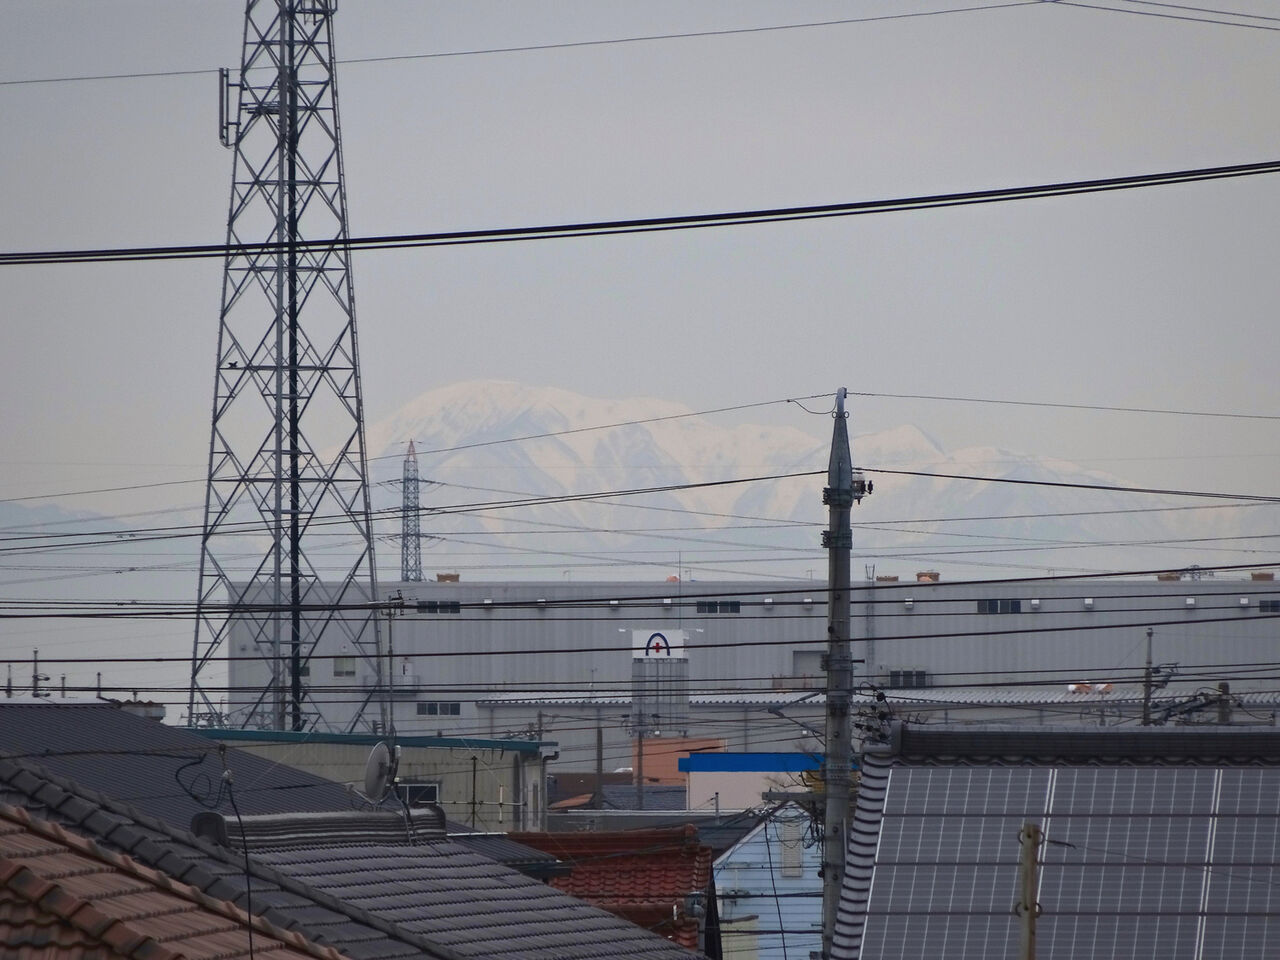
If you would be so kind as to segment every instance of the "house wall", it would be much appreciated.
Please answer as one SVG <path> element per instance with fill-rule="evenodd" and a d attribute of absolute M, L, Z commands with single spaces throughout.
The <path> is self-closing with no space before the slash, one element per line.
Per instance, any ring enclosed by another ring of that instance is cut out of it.
<path fill-rule="evenodd" d="M 451 821 L 471 826 L 483 832 L 540 829 L 544 810 L 542 762 L 537 752 L 523 753 L 498 748 L 459 745 L 426 747 L 402 745 L 398 780 L 402 783 L 429 783 L 438 784 L 438 803 Z M 227 739 L 231 746 L 361 790 L 364 782 L 365 766 L 371 747 L 368 743 L 296 742 L 249 742 L 239 739 Z"/>
<path fill-rule="evenodd" d="M 716 807 L 722 810 L 744 810 L 761 805 L 763 793 L 767 791 L 802 790 L 808 789 L 802 782 L 799 774 L 755 771 L 692 771 L 687 774 L 688 780 L 688 804 L 691 809 L 709 809 Z"/>
<path fill-rule="evenodd" d="M 809 843 L 808 816 L 790 804 L 724 854 L 714 864 L 725 960 L 779 960 L 807 956 L 821 948 L 821 881 L 817 875 L 821 862 L 821 845 Z"/>

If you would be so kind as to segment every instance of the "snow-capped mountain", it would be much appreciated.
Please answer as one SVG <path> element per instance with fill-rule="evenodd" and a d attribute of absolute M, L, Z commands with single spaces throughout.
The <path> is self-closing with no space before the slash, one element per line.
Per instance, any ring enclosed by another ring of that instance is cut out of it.
<path fill-rule="evenodd" d="M 821 499 L 830 444 L 830 420 L 805 416 L 804 429 L 743 423 L 740 414 L 694 415 L 680 404 L 653 398 L 597 399 L 562 390 L 501 381 L 459 383 L 424 393 L 367 431 L 377 507 L 392 511 L 401 503 L 399 478 L 408 441 L 414 440 L 420 464 L 424 571 L 457 570 L 482 578 L 607 578 L 675 574 L 698 577 L 821 576 L 826 554 L 818 546 L 826 515 Z M 903 425 L 852 438 L 853 461 L 866 469 L 876 491 L 854 510 L 856 556 L 879 571 L 909 576 L 917 569 L 941 569 L 951 578 L 1027 573 L 1172 568 L 1241 560 L 1240 555 L 1161 541 L 1235 534 L 1241 527 L 1240 511 L 1151 511 L 1185 504 L 1152 496 L 1002 481 L 1123 486 L 1123 480 L 1066 463 L 990 446 L 949 451 L 918 427 Z M 395 573 L 399 541 L 385 543 L 384 577 Z M 645 493 L 592 497 L 636 489 Z"/>

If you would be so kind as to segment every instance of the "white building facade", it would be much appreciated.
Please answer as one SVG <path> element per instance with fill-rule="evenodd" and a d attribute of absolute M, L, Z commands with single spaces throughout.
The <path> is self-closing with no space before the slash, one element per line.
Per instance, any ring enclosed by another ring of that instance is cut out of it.
<path fill-rule="evenodd" d="M 316 646 L 304 671 L 307 724 L 321 730 L 367 729 L 381 717 L 377 704 L 389 697 L 398 731 L 424 736 L 521 737 L 558 741 L 563 762 L 590 769 L 602 739 L 608 769 L 630 764 L 634 755 L 632 701 L 638 637 L 677 638 L 691 707 L 681 729 L 661 731 L 661 721 L 647 735 L 724 739 L 729 750 L 807 749 L 820 719 L 827 618 L 825 583 L 815 581 L 583 582 L 392 582 L 382 594 L 404 598 L 389 630 L 392 650 L 381 686 L 371 666 L 349 650 Z M 858 695 L 887 689 L 901 708 L 930 712 L 949 702 L 987 710 L 1025 700 L 1038 701 L 1056 723 L 1068 719 L 1074 704 L 1101 702 L 1102 713 L 1141 683 L 1149 645 L 1161 691 L 1228 684 L 1233 695 L 1273 689 L 1270 666 L 1280 662 L 1280 593 L 1274 580 L 1220 577 L 1170 580 L 1063 579 L 966 582 L 862 582 L 852 592 L 852 646 Z M 229 724 L 262 728 L 270 718 L 253 694 L 267 679 L 271 666 L 232 633 L 235 657 L 230 662 Z M 1089 707 L 1086 720 L 1097 723 L 1097 709 Z"/>

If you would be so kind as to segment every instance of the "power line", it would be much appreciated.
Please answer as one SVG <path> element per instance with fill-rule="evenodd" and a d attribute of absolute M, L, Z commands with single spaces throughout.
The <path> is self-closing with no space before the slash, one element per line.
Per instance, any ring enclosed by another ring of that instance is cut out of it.
<path fill-rule="evenodd" d="M 719 480 L 670 484 L 573 494 L 518 497 L 499 501 L 484 501 L 420 509 L 424 517 L 435 517 L 515 509 L 535 506 L 603 500 L 670 492 L 819 476 L 824 471 L 799 471 Z M 1231 500 L 1269 504 L 1280 503 L 1280 497 L 1172 488 L 1130 487 L 1112 484 L 1083 483 L 892 469 L 862 466 L 863 471 L 880 474 L 968 480 L 979 482 L 1149 495 Z M 48 541 L 52 542 L 0 547 L 0 554 L 78 548 L 108 543 L 116 545 L 123 536 L 133 543 L 201 536 L 202 527 L 190 525 L 174 525 L 166 527 L 120 529 L 94 532 L 32 533 L 0 537 L 0 543 L 15 543 L 21 541 Z M 377 511 L 376 519 L 397 519 L 402 512 L 399 507 Z M 247 521 L 240 527 L 227 527 L 228 532 L 252 533 L 257 531 L 253 522 Z M 340 522 L 341 518 L 317 516 L 311 525 L 320 526 Z"/>
<path fill-rule="evenodd" d="M 341 247 L 346 250 L 383 250 L 622 235 L 923 210 L 1123 190 L 1280 173 L 1280 160 L 1252 163 L 1178 170 L 1167 172 L 899 198 L 715 213 L 448 232 L 359 237 L 346 240 L 301 241 L 291 245 L 277 243 L 178 245 L 144 247 L 14 252 L 0 255 L 0 265 L 41 265 L 199 259 L 276 254 L 288 247 L 303 252 L 325 252 Z"/>
<path fill-rule="evenodd" d="M 815 394 L 806 396 L 749 402 L 705 410 L 666 415 L 531 434 L 437 448 L 424 448 L 417 451 L 419 456 L 454 452 L 484 447 L 531 441 L 612 429 L 714 415 L 818 398 L 827 394 Z M 162 487 L 206 482 L 205 478 L 169 481 L 24 496 L 0 499 L 0 503 L 16 503 L 29 501 L 151 489 Z M 397 453 L 368 458 L 368 462 L 403 459 L 403 454 Z M 66 523 L 76 521 L 60 521 Z"/>
<path fill-rule="evenodd" d="M 650 42 L 668 40 L 754 34 L 906 19 L 1034 5 L 1045 0 L 1015 0 L 1015 2 L 995 3 L 920 12 L 741 28 L 657 34 L 579 41 L 471 49 L 428 53 L 337 59 L 336 64 L 362 64 L 467 57 Z M 172 77 L 218 74 L 218 68 L 157 71 L 2 80 L 0 86 L 6 86 Z"/>
<path fill-rule="evenodd" d="M 971 480 L 986 482 L 1112 492 L 1147 494 L 1173 496 L 1213 498 L 1270 503 L 1280 503 L 1280 497 L 1248 494 L 1235 494 L 1184 489 L 1137 487 L 1107 484 L 1023 479 L 975 475 L 889 469 L 862 466 L 863 471 L 883 474 L 932 478 Z"/>
<path fill-rule="evenodd" d="M 1186 416 L 1197 417 L 1273 421 L 1280 420 L 1280 415 L 1255 414 L 1161 408 L 1104 405 L 1077 403 L 1033 401 L 957 396 L 888 393 L 850 390 L 848 395 L 875 398 L 925 400 L 1044 408 Z"/>
<path fill-rule="evenodd" d="M 1264 24 L 1247 23 L 1150 10 L 1139 10 L 1126 7 L 1109 6 L 1097 3 L 1083 2 L 1079 0 L 1047 0 L 1055 5 L 1129 14 L 1149 17 L 1267 31 L 1280 31 L 1280 27 L 1268 26 Z M 1202 8 L 1182 7 L 1174 4 L 1148 3 L 1145 5 L 1197 11 Z M 1251 17 L 1254 15 L 1208 10 L 1207 13 L 1220 13 L 1225 16 L 1244 17 Z M 1126 0 L 1126 2 L 1144 2 L 1144 0 Z"/>
<path fill-rule="evenodd" d="M 676 612 L 701 600 L 766 597 L 773 598 L 798 598 L 803 605 L 826 605 L 823 583 L 806 581 L 764 589 L 737 589 L 734 581 L 692 581 L 660 587 L 655 583 L 650 592 L 521 600 L 459 601 L 459 614 L 448 614 L 448 622 L 489 617 L 495 611 L 537 610 L 537 620 L 574 618 L 561 616 L 559 612 L 603 608 L 614 609 L 614 600 L 628 608 L 658 605 Z M 55 599 L 33 598 L 0 598 L 0 611 L 27 609 L 113 609 L 185 613 L 192 605 L 161 600 L 115 599 L 79 599 L 62 597 Z M 947 581 L 946 587 L 980 587 L 986 591 L 996 587 L 1129 580 L 1171 573 L 1166 567 L 1083 573 Z M 855 583 L 851 588 L 855 604 L 864 607 L 898 603 L 898 599 L 861 595 L 916 591 L 921 585 L 910 582 Z M 1200 575 L 1228 572 L 1271 571 L 1275 566 L 1274 562 L 1198 565 Z M 320 613 L 348 609 L 388 608 L 385 600 L 354 604 L 304 603 L 303 612 Z M 246 614 L 272 613 L 282 608 L 267 603 L 227 606 L 224 611 Z M 1280 589 L 1273 580 L 1238 581 L 1256 593 L 1271 595 Z M 923 605 L 963 602 L 973 597 L 961 596 L 932 597 L 924 593 L 912 601 Z M 1225 591 L 1198 589 L 1186 585 L 1178 587 L 1185 595 L 1209 598 L 1226 596 Z M 1109 599 L 1151 599 L 1150 591 L 1108 594 Z M 725 624 L 759 617 L 742 613 L 730 615 Z M 1066 594 L 1058 599 L 1079 599 L 1094 593 Z M 792 615 L 774 611 L 769 618 L 786 618 Z"/>
<path fill-rule="evenodd" d="M 1129 4 L 1159 7 L 1171 9 L 1214 14 L 1249 19 L 1280 22 L 1280 17 L 1245 13 L 1164 2 L 1157 2 L 1157 0 L 1122 0 Z"/>

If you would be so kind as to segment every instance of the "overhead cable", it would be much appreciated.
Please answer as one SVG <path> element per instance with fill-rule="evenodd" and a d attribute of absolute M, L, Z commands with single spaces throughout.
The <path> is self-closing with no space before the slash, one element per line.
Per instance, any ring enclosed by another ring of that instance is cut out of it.
<path fill-rule="evenodd" d="M 288 252 L 323 252 L 341 248 L 349 251 L 401 249 L 622 235 L 899 212 L 1036 199 L 1272 174 L 1280 171 L 1280 159 L 1260 162 L 1178 170 L 1156 173 L 886 199 L 687 215 L 583 222 L 535 226 L 287 242 L 184 245 L 15 252 L 0 254 L 0 266 L 127 262 L 260 256 Z"/>

